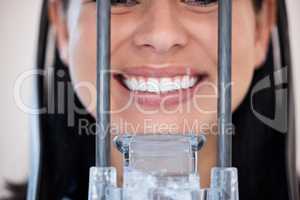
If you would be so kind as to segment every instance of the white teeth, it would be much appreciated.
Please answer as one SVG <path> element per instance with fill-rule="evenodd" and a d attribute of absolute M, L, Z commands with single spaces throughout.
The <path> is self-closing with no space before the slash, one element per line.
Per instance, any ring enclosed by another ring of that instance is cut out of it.
<path fill-rule="evenodd" d="M 171 78 L 162 78 L 160 81 L 160 88 L 161 92 L 165 92 L 174 90 L 174 83 Z"/>
<path fill-rule="evenodd" d="M 134 77 L 126 78 L 123 80 L 125 85 L 130 89 L 128 90 L 146 92 L 144 91 L 156 93 L 161 93 L 178 90 L 182 89 L 186 89 L 194 86 L 197 82 L 197 78 L 192 76 L 188 76 L 186 75 L 184 76 L 177 76 L 173 78 L 165 77 L 161 78 L 157 78 L 151 77 L 152 78 Z"/>
<path fill-rule="evenodd" d="M 146 81 L 142 78 L 139 78 L 138 85 L 138 89 L 136 90 L 141 91 L 147 91 Z"/>
<path fill-rule="evenodd" d="M 190 84 L 189 80 L 190 82 L 189 76 L 184 76 L 182 79 L 181 83 L 181 87 L 185 89 L 191 87 L 189 86 Z"/>
<path fill-rule="evenodd" d="M 125 79 L 125 83 L 129 89 L 134 91 L 138 90 L 138 88 L 139 84 L 137 79 L 133 77 L 132 77 L 128 79 Z"/>
<path fill-rule="evenodd" d="M 191 87 L 195 85 L 197 81 L 198 80 L 194 77 L 192 77 L 189 81 L 189 87 Z"/>
<path fill-rule="evenodd" d="M 179 77 L 175 77 L 174 80 L 174 86 L 176 90 L 182 89 L 181 88 L 181 78 Z"/>
<path fill-rule="evenodd" d="M 159 93 L 160 91 L 160 86 L 159 79 L 153 78 L 148 78 L 146 85 L 147 89 L 148 92 L 152 92 Z"/>
<path fill-rule="evenodd" d="M 133 88 L 130 80 L 128 79 L 124 79 L 123 81 L 126 86 L 131 90 L 133 90 Z"/>

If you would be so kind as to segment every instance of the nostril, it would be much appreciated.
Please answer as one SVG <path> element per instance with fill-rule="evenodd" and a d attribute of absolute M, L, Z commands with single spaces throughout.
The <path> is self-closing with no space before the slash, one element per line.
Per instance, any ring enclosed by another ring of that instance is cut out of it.
<path fill-rule="evenodd" d="M 172 24 L 168 23 L 153 25 L 148 25 L 150 27 L 145 27 L 146 25 L 140 25 L 144 27 L 143 31 L 141 27 L 139 30 L 134 33 L 133 40 L 134 45 L 140 50 L 154 52 L 159 54 L 173 52 L 183 48 L 188 44 L 188 35 L 184 29 L 179 25 L 175 25 L 173 21 Z"/>

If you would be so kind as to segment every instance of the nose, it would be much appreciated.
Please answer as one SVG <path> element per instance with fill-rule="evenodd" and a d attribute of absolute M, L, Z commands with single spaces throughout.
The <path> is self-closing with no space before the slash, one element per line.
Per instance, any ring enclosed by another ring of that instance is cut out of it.
<path fill-rule="evenodd" d="M 184 47 L 187 43 L 188 39 L 187 34 L 179 20 L 179 16 L 176 16 L 176 10 L 175 5 L 172 5 L 173 0 L 153 0 L 151 6 L 147 10 L 143 17 L 142 22 L 137 28 L 134 34 L 133 39 L 134 44 L 140 51 L 144 51 L 160 54 L 172 53 L 173 52 Z"/>

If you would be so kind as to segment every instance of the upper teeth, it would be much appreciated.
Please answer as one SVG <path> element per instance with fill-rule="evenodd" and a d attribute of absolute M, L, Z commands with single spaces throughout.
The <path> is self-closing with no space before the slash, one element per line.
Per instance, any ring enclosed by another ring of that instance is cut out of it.
<path fill-rule="evenodd" d="M 145 91 L 149 92 L 160 93 L 172 91 L 177 90 L 184 89 L 192 87 L 196 84 L 197 80 L 198 79 L 194 76 L 190 76 L 184 75 L 186 76 L 177 76 L 173 78 L 164 77 L 160 78 L 156 78 L 150 77 L 152 78 L 136 77 L 129 77 L 124 79 L 124 83 L 128 88 L 129 89 L 133 91 L 140 91 L 145 92 Z"/>

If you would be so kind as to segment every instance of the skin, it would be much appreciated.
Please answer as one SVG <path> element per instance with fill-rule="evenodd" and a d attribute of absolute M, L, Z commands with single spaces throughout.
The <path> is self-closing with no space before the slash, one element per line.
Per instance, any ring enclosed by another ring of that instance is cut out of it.
<path fill-rule="evenodd" d="M 112 123 L 122 127 L 117 131 L 124 134 L 124 130 L 119 122 L 123 120 L 135 127 L 130 129 L 130 133 L 166 132 L 179 133 L 186 133 L 186 124 L 192 125 L 195 120 L 201 124 L 192 130 L 196 133 L 204 132 L 207 136 L 207 143 L 200 153 L 201 158 L 198 167 L 201 178 L 201 187 L 208 187 L 211 167 L 216 165 L 217 142 L 213 126 L 216 122 L 217 100 L 217 35 L 218 12 L 217 3 L 203 7 L 190 5 L 176 0 L 142 0 L 140 4 L 130 7 L 119 6 L 112 8 L 111 31 L 111 62 L 113 71 L 119 71 L 141 65 L 150 64 L 158 68 L 163 68 L 164 64 L 191 66 L 208 74 L 204 84 L 195 91 L 196 95 L 189 101 L 175 106 L 153 107 L 140 107 L 134 103 L 128 104 L 129 99 L 122 95 L 124 89 L 113 77 L 111 83 L 111 97 Z M 57 43 L 62 60 L 69 66 L 73 83 L 78 96 L 89 112 L 95 116 L 95 101 L 96 97 L 95 88 L 92 90 L 79 84 L 87 82 L 96 87 L 96 3 L 85 0 L 72 0 L 68 13 L 62 12 L 62 0 L 51 0 L 49 6 L 50 17 L 57 39 Z M 232 83 L 233 90 L 232 101 L 232 112 L 240 105 L 248 90 L 255 70 L 264 62 L 272 28 L 275 22 L 275 0 L 265 0 L 261 12 L 255 13 L 251 0 L 233 0 Z M 122 157 L 113 147 L 112 152 L 112 165 L 118 169 L 118 182 L 122 183 Z M 150 120 L 150 124 L 157 127 L 150 130 L 145 130 L 145 120 Z M 162 124 L 170 127 L 161 129 Z"/>

